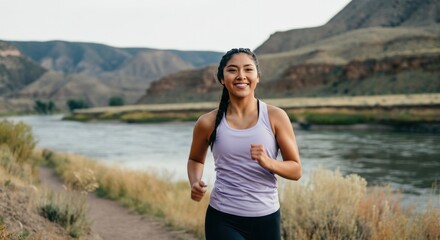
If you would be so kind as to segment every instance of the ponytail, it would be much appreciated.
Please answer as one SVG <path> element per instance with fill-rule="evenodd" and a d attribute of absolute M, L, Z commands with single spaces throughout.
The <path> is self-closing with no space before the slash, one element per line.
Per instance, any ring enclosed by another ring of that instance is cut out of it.
<path fill-rule="evenodd" d="M 214 143 L 216 139 L 217 128 L 219 125 L 222 119 L 224 114 L 226 114 L 227 108 L 229 101 L 229 93 L 225 86 L 223 86 L 223 90 L 221 100 L 219 104 L 218 111 L 216 116 L 215 125 L 214 129 L 210 136 L 209 140 L 209 144 L 212 150 Z"/>

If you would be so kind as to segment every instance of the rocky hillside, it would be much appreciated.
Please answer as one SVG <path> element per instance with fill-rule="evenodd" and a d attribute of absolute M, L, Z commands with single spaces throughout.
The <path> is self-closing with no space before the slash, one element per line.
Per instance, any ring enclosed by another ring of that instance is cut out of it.
<path fill-rule="evenodd" d="M 396 56 L 379 59 L 353 60 L 348 63 L 343 65 L 320 63 L 311 63 L 292 66 L 287 69 L 279 79 L 271 82 L 265 82 L 261 84 L 259 94 L 261 96 L 281 97 L 294 96 L 312 96 L 316 97 L 323 96 L 346 95 L 369 95 L 400 94 L 440 92 L 440 54 L 435 54 L 429 55 L 424 55 Z"/>
<path fill-rule="evenodd" d="M 432 92 L 440 92 L 440 29 L 440 25 L 426 27 L 370 28 L 352 31 L 285 53 L 259 55 L 262 76 L 257 93 L 258 97 L 263 98 L 307 96 L 398 94 Z M 184 101 L 219 100 L 221 87 L 214 78 L 216 67 L 212 66 L 201 70 L 188 70 L 171 75 L 152 83 L 146 94 L 138 103 L 165 102 Z M 207 78 L 205 72 L 212 72 L 211 78 Z"/>
<path fill-rule="evenodd" d="M 42 75 L 46 72 L 46 69 L 38 65 L 38 64 L 22 54 L 18 49 L 11 45 L 5 42 L 0 41 L 0 96 L 4 94 L 8 93 L 12 91 L 16 91 L 21 89 L 27 85 L 35 81 Z"/>
<path fill-rule="evenodd" d="M 404 1 L 354 0 L 349 4 L 327 24 L 321 27 L 306 30 L 302 29 L 289 31 L 284 34 L 274 34 L 267 42 L 258 48 L 262 76 L 257 93 L 259 98 L 353 95 L 396 94 L 440 92 L 440 23 L 437 23 L 440 18 L 440 12 L 436 11 L 439 3 L 434 1 Z M 174 77 L 176 82 L 173 86 L 166 77 L 154 83 L 140 102 L 163 101 L 168 99 L 155 97 L 163 96 L 173 92 L 172 96 L 183 101 L 194 101 L 200 99 L 218 100 L 220 96 L 220 85 L 216 88 L 211 87 L 215 79 L 207 84 L 193 76 L 197 71 L 179 72 L 179 78 Z M 202 95 L 193 90 L 192 96 L 183 92 L 179 93 L 178 89 L 189 89 L 184 86 L 193 86 L 193 89 L 208 89 Z M 305 34 L 305 30 L 314 34 Z M 168 88 L 160 87 L 161 84 Z"/>
<path fill-rule="evenodd" d="M 216 52 L 202 51 L 191 51 L 161 50 L 145 48 L 117 48 L 105 45 L 92 43 L 80 43 L 60 41 L 40 42 L 20 42 L 12 41 L 7 43 L 1 41 L 0 52 L 0 110 L 15 108 L 21 110 L 31 110 L 33 103 L 37 99 L 54 101 L 60 109 L 65 110 L 67 99 L 81 99 L 87 101 L 92 106 L 104 106 L 108 104 L 108 99 L 114 96 L 122 97 L 126 103 L 134 103 L 143 95 L 151 82 L 169 74 L 183 70 L 194 69 L 218 62 L 221 54 Z"/>
<path fill-rule="evenodd" d="M 256 53 L 262 54 L 286 52 L 326 38 L 338 35 L 342 33 L 358 29 L 374 27 L 423 26 L 440 23 L 440 2 L 436 0 L 353 0 L 326 24 L 322 26 L 302 29 L 295 29 L 283 32 L 277 32 L 271 35 L 268 40 L 256 49 Z"/>

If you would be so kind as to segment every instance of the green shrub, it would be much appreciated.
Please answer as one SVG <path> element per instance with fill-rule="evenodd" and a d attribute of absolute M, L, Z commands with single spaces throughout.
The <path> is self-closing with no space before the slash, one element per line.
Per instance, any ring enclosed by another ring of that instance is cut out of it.
<path fill-rule="evenodd" d="M 89 116 L 84 114 L 70 114 L 72 115 L 67 115 L 63 117 L 63 120 L 76 121 L 82 122 L 86 122 L 91 120 L 93 119 Z"/>
<path fill-rule="evenodd" d="M 306 113 L 304 117 L 305 119 L 308 123 L 317 124 L 341 125 L 348 125 L 366 123 L 371 122 L 371 118 L 369 116 L 360 114 L 351 114 L 333 113 L 329 114 L 317 113 Z"/>
<path fill-rule="evenodd" d="M 89 232 L 90 223 L 86 216 L 88 207 L 87 202 L 87 195 L 81 193 L 77 191 L 68 190 L 68 191 L 60 193 L 53 193 L 51 192 L 44 195 L 40 200 L 38 207 L 39 214 L 47 219 L 60 225 L 67 230 L 70 236 L 77 238 Z"/>
<path fill-rule="evenodd" d="M 121 97 L 113 96 L 115 97 L 111 97 L 109 100 L 108 105 L 111 106 L 122 106 L 124 105 L 124 101 L 122 97 Z"/>
<path fill-rule="evenodd" d="M 55 112 L 56 108 L 55 103 L 52 101 L 45 102 L 40 100 L 36 100 L 34 104 L 34 110 L 39 114 L 51 114 Z"/>
<path fill-rule="evenodd" d="M 69 99 L 66 104 L 70 108 L 68 109 L 72 112 L 76 109 L 80 109 L 89 108 L 90 106 L 87 102 L 81 99 Z"/>

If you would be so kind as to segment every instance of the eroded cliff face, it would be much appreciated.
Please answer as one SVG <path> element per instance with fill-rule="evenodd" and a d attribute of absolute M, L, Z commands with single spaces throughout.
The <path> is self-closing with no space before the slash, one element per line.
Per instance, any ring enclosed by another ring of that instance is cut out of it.
<path fill-rule="evenodd" d="M 440 91 L 440 55 L 436 54 L 430 55 L 406 56 L 397 56 L 380 59 L 354 60 L 344 65 L 322 64 L 300 64 L 289 67 L 279 79 L 271 82 L 262 83 L 265 92 L 259 92 L 265 97 L 279 97 L 291 94 L 302 96 L 311 95 L 339 95 L 343 94 L 358 95 L 423 92 L 436 92 Z"/>
<path fill-rule="evenodd" d="M 188 102 L 199 101 L 216 100 L 220 97 L 221 84 L 217 81 L 215 76 L 217 70 L 216 66 L 209 66 L 201 69 L 184 71 L 169 75 L 151 83 L 150 87 L 147 89 L 146 93 L 138 102 L 139 104 L 143 104 L 163 102 Z"/>
<path fill-rule="evenodd" d="M 358 95 L 434 92 L 440 92 L 440 54 L 434 54 L 430 55 L 406 56 L 397 56 L 380 59 L 354 60 L 344 65 L 321 63 L 310 63 L 294 65 L 286 69 L 280 77 L 271 81 L 262 81 L 257 88 L 257 97 L 264 98 L 307 96 Z M 215 78 L 216 68 L 212 66 L 202 69 L 190 71 L 185 71 L 170 75 L 152 83 L 146 94 L 138 103 L 144 103 L 193 101 L 208 100 L 217 101 L 220 97 L 221 86 Z"/>

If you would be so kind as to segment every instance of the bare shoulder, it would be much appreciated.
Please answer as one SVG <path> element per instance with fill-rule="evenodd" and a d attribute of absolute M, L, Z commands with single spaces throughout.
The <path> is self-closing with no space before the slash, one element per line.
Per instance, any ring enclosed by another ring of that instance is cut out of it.
<path fill-rule="evenodd" d="M 282 109 L 278 107 L 271 105 L 267 104 L 268 113 L 271 126 L 273 131 L 276 136 L 278 131 L 278 130 L 283 131 L 287 129 L 292 129 L 291 123 L 289 118 L 286 112 Z"/>
<path fill-rule="evenodd" d="M 268 113 L 271 120 L 273 119 L 275 121 L 284 121 L 288 120 L 290 122 L 289 118 L 286 112 L 282 109 L 278 107 L 271 105 L 267 104 Z"/>
<path fill-rule="evenodd" d="M 204 131 L 212 132 L 215 126 L 215 121 L 218 110 L 216 109 L 212 111 L 211 111 L 200 116 L 197 121 L 195 127 L 203 131 Z"/>

